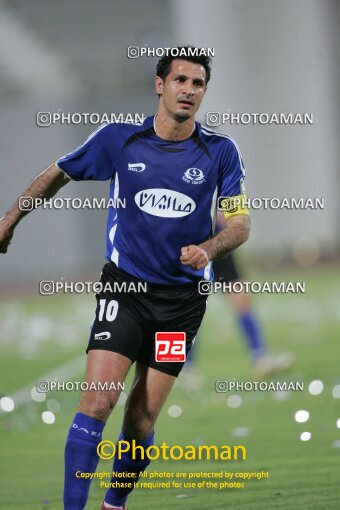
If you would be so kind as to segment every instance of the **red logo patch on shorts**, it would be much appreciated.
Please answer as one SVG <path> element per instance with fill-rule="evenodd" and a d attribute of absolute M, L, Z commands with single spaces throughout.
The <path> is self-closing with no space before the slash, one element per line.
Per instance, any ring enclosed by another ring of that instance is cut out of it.
<path fill-rule="evenodd" d="M 157 332 L 155 336 L 155 360 L 158 362 L 185 362 L 186 358 L 186 332 Z"/>

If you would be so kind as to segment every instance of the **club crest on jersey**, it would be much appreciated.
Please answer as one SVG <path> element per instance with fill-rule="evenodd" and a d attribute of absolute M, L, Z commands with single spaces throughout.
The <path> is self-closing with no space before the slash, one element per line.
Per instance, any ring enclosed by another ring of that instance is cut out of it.
<path fill-rule="evenodd" d="M 179 192 L 172 190 L 160 188 L 156 188 L 152 189 L 148 189 L 138 192 L 135 196 L 135 202 L 142 211 L 155 216 L 170 218 L 184 217 L 192 213 L 196 208 L 195 202 L 188 196 Z"/>
<path fill-rule="evenodd" d="M 205 182 L 204 174 L 203 171 L 197 168 L 190 168 L 185 171 L 183 176 L 182 178 L 185 182 L 195 184 L 201 184 Z"/>
<path fill-rule="evenodd" d="M 143 163 L 128 163 L 128 170 L 131 171 L 139 173 L 144 171 L 146 167 L 147 166 Z"/>

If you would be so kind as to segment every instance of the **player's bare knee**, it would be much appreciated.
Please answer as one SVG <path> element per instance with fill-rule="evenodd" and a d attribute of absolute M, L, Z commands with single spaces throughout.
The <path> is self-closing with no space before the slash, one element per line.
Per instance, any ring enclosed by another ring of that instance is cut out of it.
<path fill-rule="evenodd" d="M 127 435 L 132 438 L 139 440 L 143 439 L 151 433 L 154 427 L 155 422 L 155 418 L 153 413 L 147 412 L 139 413 L 135 413 L 131 412 L 125 414 L 124 423 L 124 429 Z"/>
<path fill-rule="evenodd" d="M 84 392 L 82 395 L 79 407 L 80 412 L 82 412 L 96 419 L 105 421 L 108 417 L 113 408 L 115 403 L 112 397 L 109 393 L 105 392 Z"/>

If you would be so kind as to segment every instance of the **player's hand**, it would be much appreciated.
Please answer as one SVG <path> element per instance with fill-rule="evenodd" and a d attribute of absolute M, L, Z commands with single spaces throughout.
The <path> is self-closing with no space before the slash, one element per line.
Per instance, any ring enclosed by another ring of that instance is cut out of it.
<path fill-rule="evenodd" d="M 196 245 L 189 245 L 181 248 L 181 255 L 180 260 L 182 264 L 186 265 L 190 265 L 193 270 L 198 270 L 206 266 L 209 262 L 209 258 L 207 252 L 203 249 Z"/>
<path fill-rule="evenodd" d="M 9 225 L 5 218 L 1 218 L 0 221 L 0 253 L 7 253 L 8 248 L 10 243 L 13 236 L 14 229 Z"/>

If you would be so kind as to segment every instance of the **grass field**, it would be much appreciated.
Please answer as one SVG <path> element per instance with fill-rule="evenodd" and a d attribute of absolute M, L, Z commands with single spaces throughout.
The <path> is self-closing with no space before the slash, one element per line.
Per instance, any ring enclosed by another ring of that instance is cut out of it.
<path fill-rule="evenodd" d="M 175 462 L 155 461 L 148 471 L 190 472 L 195 471 L 269 471 L 269 479 L 247 481 L 244 489 L 204 489 L 136 490 L 128 501 L 128 510 L 171 509 L 235 509 L 240 510 L 303 509 L 340 509 L 340 446 L 340 429 L 335 425 L 340 416 L 340 400 L 332 397 L 332 388 L 340 382 L 340 289 L 338 283 L 338 268 L 321 267 L 316 270 L 286 269 L 265 276 L 271 281 L 306 280 L 306 295 L 259 295 L 254 297 L 254 305 L 263 322 L 267 340 L 273 351 L 289 350 L 296 354 L 296 367 L 279 380 L 304 381 L 305 391 L 278 395 L 272 392 L 243 392 L 241 405 L 234 409 L 227 405 L 228 394 L 216 394 L 215 380 L 252 381 L 248 357 L 228 303 L 219 295 L 211 298 L 199 341 L 198 367 L 203 377 L 202 388 L 192 390 L 177 383 L 164 408 L 156 429 L 156 443 L 181 444 L 244 444 L 247 449 L 247 459 L 243 461 L 181 461 Z M 54 392 L 43 402 L 28 401 L 13 411 L 0 416 L 1 471 L 0 484 L 0 510 L 58 510 L 62 508 L 63 451 L 65 438 L 80 395 L 76 392 Z M 1 336 L 0 351 L 1 395 L 11 395 L 22 387 L 31 386 L 44 374 L 79 356 L 84 350 L 94 310 L 94 298 L 90 296 L 30 297 L 1 300 Z M 123 409 L 121 404 L 115 410 L 104 432 L 104 438 L 114 441 L 119 432 Z M 93 480 L 87 510 L 98 510 L 103 492 L 98 481 Z M 318 397 L 308 393 L 308 383 L 318 378 L 324 382 L 323 392 Z M 296 423 L 294 413 L 300 409 L 310 411 L 310 419 L 305 423 Z M 47 409 L 54 411 L 56 420 L 51 426 L 42 422 L 41 413 Z M 171 405 L 179 405 L 183 412 L 178 418 L 169 417 L 168 410 Z M 112 461 L 101 461 L 97 470 L 110 471 Z M 312 432 L 311 440 L 304 442 L 299 439 L 303 431 Z M 81 370 L 68 379 L 81 381 Z M 259 280 L 266 278 L 257 270 L 252 276 Z M 244 437 L 235 437 L 235 430 L 243 429 Z"/>

